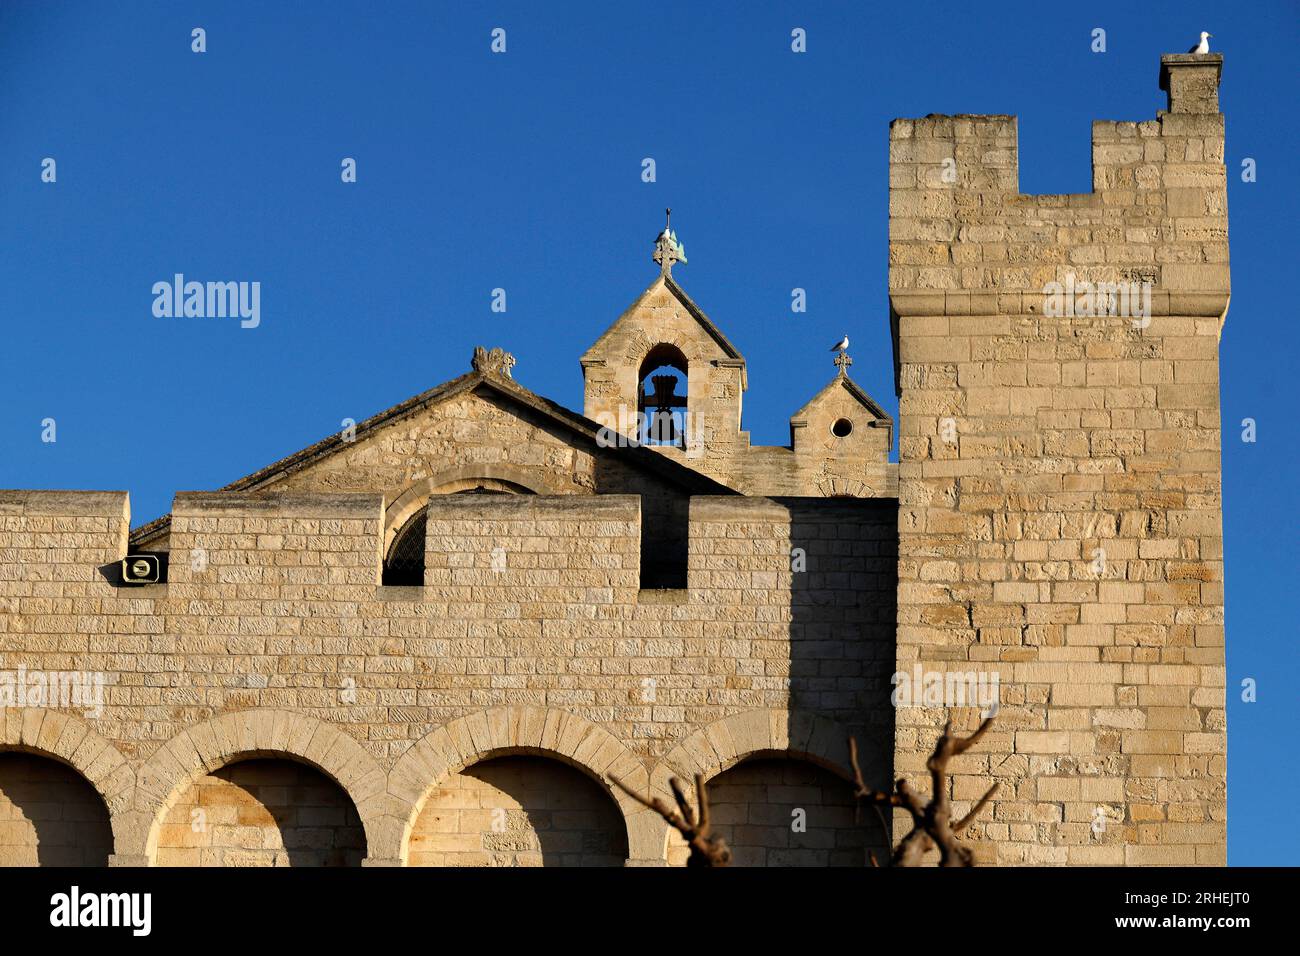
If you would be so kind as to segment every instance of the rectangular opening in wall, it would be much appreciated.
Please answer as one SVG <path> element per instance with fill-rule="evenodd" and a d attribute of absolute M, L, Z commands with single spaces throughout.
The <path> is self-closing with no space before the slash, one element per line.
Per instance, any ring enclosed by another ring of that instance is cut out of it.
<path fill-rule="evenodd" d="M 418 512 L 397 532 L 385 558 L 382 570 L 381 585 L 387 587 L 420 587 L 424 585 L 426 541 L 427 511 L 422 509 Z"/>
<path fill-rule="evenodd" d="M 688 498 L 643 495 L 640 555 L 640 589 L 647 590 L 684 589 L 687 585 L 688 523 Z"/>

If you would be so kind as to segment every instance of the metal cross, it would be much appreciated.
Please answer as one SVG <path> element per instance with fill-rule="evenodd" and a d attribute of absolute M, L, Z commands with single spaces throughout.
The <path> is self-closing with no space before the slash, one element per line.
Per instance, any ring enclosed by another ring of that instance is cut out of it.
<path fill-rule="evenodd" d="M 666 211 L 667 220 L 665 229 L 662 234 L 658 237 L 653 258 L 661 267 L 661 275 L 671 275 L 671 268 L 674 262 L 680 261 L 677 245 L 672 239 L 670 227 L 671 211 L 669 207 Z"/>

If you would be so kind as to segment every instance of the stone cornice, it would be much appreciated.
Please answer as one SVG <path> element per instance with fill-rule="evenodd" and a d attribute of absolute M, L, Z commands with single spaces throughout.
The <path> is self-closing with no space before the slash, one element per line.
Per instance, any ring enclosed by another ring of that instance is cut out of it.
<path fill-rule="evenodd" d="M 925 290 L 900 291 L 889 293 L 891 312 L 897 316 L 986 315 L 1042 315 L 1045 295 L 1042 290 L 1026 290 L 997 292 Z M 1222 291 L 1192 292 L 1175 292 L 1153 289 L 1151 293 L 1151 314 L 1156 316 L 1223 317 L 1227 311 L 1230 294 Z"/>

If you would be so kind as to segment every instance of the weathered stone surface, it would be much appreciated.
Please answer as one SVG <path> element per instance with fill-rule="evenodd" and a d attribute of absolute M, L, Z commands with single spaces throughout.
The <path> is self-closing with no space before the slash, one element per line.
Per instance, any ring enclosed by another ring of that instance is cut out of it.
<path fill-rule="evenodd" d="M 901 669 L 936 657 L 999 671 L 1005 719 L 1015 720 L 1014 753 L 1027 755 L 976 830 L 1000 863 L 1147 864 L 1223 863 L 1225 805 L 1222 646 L 1193 664 L 1191 631 L 1175 622 L 1189 611 L 1220 635 L 1223 621 L 1217 341 L 1229 293 L 1223 123 L 1216 101 L 1222 57 L 1178 55 L 1162 59 L 1161 87 L 1169 92 L 1169 110 L 1150 123 L 1098 122 L 1093 125 L 1094 192 L 1083 196 L 1031 196 L 1018 193 L 1015 117 L 941 117 L 896 121 L 891 132 L 890 286 L 899 361 L 900 501 L 925 506 L 900 523 L 898 662 Z M 931 745 L 938 716 L 903 710 L 896 729 L 896 763 L 914 767 Z M 1134 281 L 1152 283 L 1128 312 L 1092 296 L 1060 310 L 1052 286 L 1114 290 Z M 1184 765 L 1197 786 L 1193 797 L 1179 800 L 1158 785 Z M 930 166 L 950 158 L 948 181 L 932 179 Z M 1212 827 L 1182 827 L 1186 818 L 1221 821 Z M 979 303 L 980 324 L 957 326 Z M 1104 758 L 1078 788 L 1085 762 Z"/>
<path fill-rule="evenodd" d="M 665 271 L 584 355 L 585 418 L 515 383 L 511 354 L 479 350 L 472 371 L 215 492 L 179 492 L 172 515 L 131 532 L 125 492 L 0 491 L 0 673 L 102 675 L 100 705 L 18 698 L 0 708 L 0 862 L 130 865 L 667 863 L 682 858 L 660 820 L 610 781 L 667 797 L 671 777 L 718 779 L 717 817 L 745 863 L 858 865 L 877 836 L 847 809 L 848 737 L 857 737 L 869 782 L 926 777 L 926 758 L 946 717 L 974 726 L 994 675 L 999 723 L 952 771 L 953 803 L 960 814 L 997 778 L 1003 789 L 970 831 L 980 863 L 1087 865 L 1215 864 L 1224 861 L 1226 736 L 1217 343 L 1229 292 L 1223 129 L 1216 96 L 1221 57 L 1163 59 L 1170 109 L 1151 121 L 1093 124 L 1094 192 L 1082 196 L 1019 194 L 1014 116 L 932 116 L 891 125 L 889 288 L 901 414 L 897 424 L 840 369 L 792 418 L 789 447 L 754 448 L 740 425 L 745 359 Z M 627 447 L 645 375 L 664 363 L 686 374 L 687 437 L 681 446 Z M 166 583 L 124 588 L 115 571 L 129 546 L 166 556 Z M 421 578 L 385 587 L 383 567 L 407 531 Z M 70 808 L 77 820 L 16 809 L 35 792 Z M 915 673 L 917 699 L 895 705 L 890 695 Z M 792 837 L 791 813 L 809 810 L 807 836 Z M 939 676 L 938 700 L 926 697 L 926 674 Z M 897 427 L 901 461 L 887 461 Z"/>

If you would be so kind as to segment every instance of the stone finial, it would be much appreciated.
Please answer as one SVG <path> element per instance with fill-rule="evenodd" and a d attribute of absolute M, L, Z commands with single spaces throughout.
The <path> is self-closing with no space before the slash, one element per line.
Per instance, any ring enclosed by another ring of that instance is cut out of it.
<path fill-rule="evenodd" d="M 1187 54 L 1168 54 L 1161 56 L 1159 87 L 1168 93 L 1168 113 L 1219 114 L 1218 94 L 1224 55 L 1216 53 Z"/>
<path fill-rule="evenodd" d="M 490 350 L 478 345 L 474 350 L 471 363 L 473 370 L 487 374 L 493 374 L 506 378 L 512 378 L 511 370 L 516 362 L 515 356 L 496 346 Z"/>
<path fill-rule="evenodd" d="M 671 270 L 673 263 L 678 262 L 685 264 L 687 260 L 684 251 L 684 247 L 677 239 L 670 226 L 671 211 L 669 207 L 666 211 L 667 219 L 665 229 L 657 238 L 653 255 L 654 261 L 659 264 L 663 275 L 671 275 Z"/>
<path fill-rule="evenodd" d="M 847 374 L 848 367 L 852 365 L 852 360 L 846 351 L 840 350 L 836 356 L 834 362 L 838 369 L 838 374 L 842 376 Z"/>

